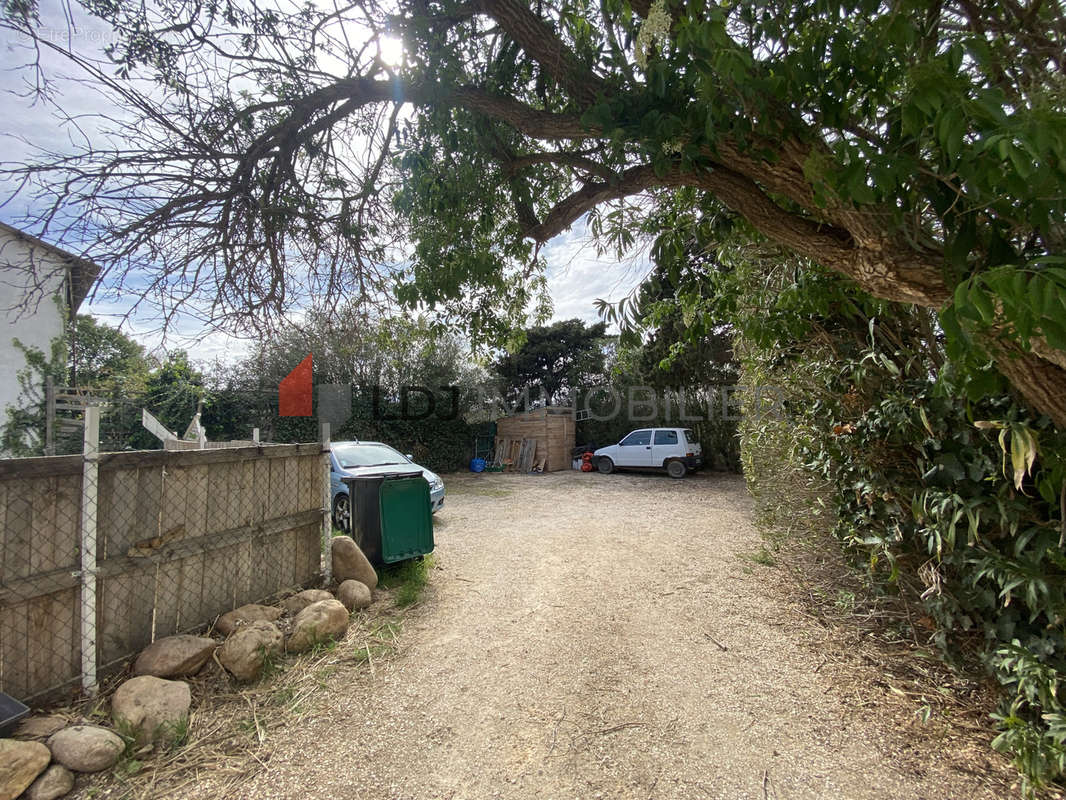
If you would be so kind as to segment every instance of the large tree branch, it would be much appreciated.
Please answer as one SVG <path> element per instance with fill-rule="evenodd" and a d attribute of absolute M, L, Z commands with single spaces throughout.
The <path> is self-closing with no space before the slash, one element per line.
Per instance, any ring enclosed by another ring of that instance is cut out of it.
<path fill-rule="evenodd" d="M 992 354 L 998 369 L 1034 408 L 1048 415 L 1060 430 L 1066 430 L 1066 370 L 1034 353 L 1024 352 L 1016 345 L 1007 341 L 997 341 L 991 346 Z"/>
<path fill-rule="evenodd" d="M 512 156 L 507 159 L 505 166 L 509 172 L 516 173 L 534 165 L 555 165 L 573 168 L 609 181 L 618 177 L 616 172 L 602 163 L 580 153 L 558 152 L 546 152 Z"/>
<path fill-rule="evenodd" d="M 753 180 L 725 166 L 720 165 L 708 170 L 685 172 L 675 168 L 660 176 L 649 166 L 633 167 L 622 172 L 617 180 L 589 183 L 557 204 L 537 226 L 527 231 L 527 235 L 541 243 L 557 235 L 597 205 L 657 187 L 694 186 L 708 191 L 724 204 L 741 215 L 767 237 L 853 279 L 868 292 L 884 299 L 939 308 L 950 298 L 951 292 L 941 276 L 935 254 L 920 254 L 885 237 L 880 239 L 870 236 L 860 241 L 846 229 L 824 223 L 782 208 Z"/>
<path fill-rule="evenodd" d="M 515 100 L 499 96 L 474 87 L 461 87 L 444 96 L 443 100 L 453 105 L 468 108 L 505 123 L 521 133 L 532 138 L 547 140 L 571 139 L 576 140 L 600 137 L 600 132 L 585 126 L 577 114 L 565 114 L 542 111 Z M 424 96 L 421 91 L 416 90 L 411 92 L 411 99 L 415 101 Z"/>
<path fill-rule="evenodd" d="M 597 101 L 597 95 L 606 93 L 606 83 L 585 64 L 576 55 L 556 34 L 553 28 L 531 11 L 528 5 L 517 0 L 476 0 L 478 7 L 500 25 L 516 43 L 550 75 L 572 97 L 579 107 L 589 107 Z"/>
<path fill-rule="evenodd" d="M 548 241 L 566 229 L 582 216 L 600 204 L 642 192 L 651 188 L 669 185 L 666 181 L 656 176 L 652 167 L 641 165 L 624 170 L 616 180 L 601 182 L 590 182 L 554 206 L 542 222 L 535 227 L 527 230 L 525 234 L 539 243 Z"/>

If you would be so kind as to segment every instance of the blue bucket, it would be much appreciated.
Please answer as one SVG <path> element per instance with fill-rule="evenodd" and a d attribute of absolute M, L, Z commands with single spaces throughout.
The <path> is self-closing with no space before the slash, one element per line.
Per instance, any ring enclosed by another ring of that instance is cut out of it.
<path fill-rule="evenodd" d="M 485 459 L 481 458 L 473 458 L 470 463 L 470 471 L 477 473 L 483 472 L 486 467 L 486 463 Z"/>

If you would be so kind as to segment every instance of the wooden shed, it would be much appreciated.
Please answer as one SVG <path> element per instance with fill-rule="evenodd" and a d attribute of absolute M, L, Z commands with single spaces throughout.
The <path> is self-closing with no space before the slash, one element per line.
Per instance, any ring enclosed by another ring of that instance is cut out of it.
<path fill-rule="evenodd" d="M 571 453 L 575 446 L 575 419 L 573 409 L 569 407 L 544 407 L 498 419 L 496 425 L 496 462 L 515 470 L 528 472 L 539 465 L 545 472 L 562 470 L 571 468 Z"/>

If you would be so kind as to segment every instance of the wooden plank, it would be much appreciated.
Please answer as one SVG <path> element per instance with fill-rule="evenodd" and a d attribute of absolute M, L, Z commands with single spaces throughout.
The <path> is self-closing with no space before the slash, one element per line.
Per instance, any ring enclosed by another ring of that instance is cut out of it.
<path fill-rule="evenodd" d="M 98 574 L 97 595 L 97 638 L 96 642 L 97 658 L 99 663 L 109 663 L 127 654 L 130 635 L 130 595 L 125 574 L 100 580 Z"/>
<path fill-rule="evenodd" d="M 251 518 L 253 523 L 260 522 L 268 519 L 269 502 L 265 499 L 265 495 L 270 489 L 270 466 L 271 462 L 265 459 L 259 459 L 252 462 L 253 468 L 253 482 L 256 492 L 251 511 Z"/>
<path fill-rule="evenodd" d="M 184 538 L 190 535 L 188 528 L 189 507 L 195 504 L 188 502 L 195 494 L 190 485 L 193 480 L 192 469 L 188 467 L 173 467 L 161 472 L 161 493 L 159 504 L 157 530 L 156 536 L 162 536 L 170 532 L 179 531 L 176 535 L 176 539 Z M 126 555 L 129 547 L 125 551 L 115 553 L 115 555 Z M 151 535 L 143 538 L 153 538 Z"/>
<path fill-rule="evenodd" d="M 297 458 L 289 458 L 282 461 L 284 468 L 284 482 L 285 498 L 282 513 L 287 514 L 291 514 L 300 510 L 299 493 L 299 475 Z"/>
<path fill-rule="evenodd" d="M 78 610 L 80 606 L 79 589 L 70 589 L 53 594 L 52 624 L 57 632 L 54 648 L 51 655 L 55 665 L 56 675 L 56 685 L 76 679 L 80 676 L 80 627 L 78 623 Z"/>
<path fill-rule="evenodd" d="M 48 689 L 62 684 L 79 675 L 78 665 L 71 675 L 71 664 L 55 657 L 56 653 L 69 652 L 69 642 L 80 638 L 78 628 L 61 625 L 62 599 L 58 600 L 58 595 L 50 594 L 36 599 L 27 605 L 29 616 L 29 629 L 32 642 L 27 648 L 27 672 L 30 685 Z"/>
<path fill-rule="evenodd" d="M 232 566 L 234 579 L 231 585 L 231 595 L 229 599 L 227 611 L 229 610 L 254 601 L 252 590 L 253 560 L 253 550 L 251 541 L 243 541 L 238 544 L 234 550 Z"/>
<path fill-rule="evenodd" d="M 222 528 L 227 529 L 239 527 L 241 523 L 241 505 L 244 500 L 242 493 L 240 474 L 243 470 L 243 465 L 240 461 L 223 466 L 226 478 L 227 493 L 222 502 Z M 286 463 L 295 459 L 285 459 Z"/>
<path fill-rule="evenodd" d="M 169 466 L 184 466 L 234 462 L 247 459 L 260 458 L 272 459 L 315 454 L 319 453 L 320 447 L 317 442 L 301 444 L 272 444 L 246 447 L 181 451 L 171 451 L 157 450 L 101 454 L 100 466 L 101 470 Z M 80 457 L 75 457 L 80 470 Z"/>
<path fill-rule="evenodd" d="M 55 566 L 74 568 L 78 561 L 81 485 L 81 474 L 77 475 L 62 475 L 56 477 L 56 515 L 53 536 L 55 541 L 57 562 Z"/>
<path fill-rule="evenodd" d="M 254 462 L 248 461 L 242 461 L 235 465 L 236 478 L 235 483 L 235 490 L 237 494 L 234 500 L 234 526 L 242 526 L 251 524 L 254 518 L 253 506 L 257 501 L 257 488 L 254 481 Z"/>
<path fill-rule="evenodd" d="M 290 529 L 280 534 L 280 544 L 279 561 L 282 566 L 282 580 L 284 586 L 297 586 L 300 582 L 300 572 L 297 562 L 297 530 Z"/>
<path fill-rule="evenodd" d="M 260 554 L 270 553 L 271 557 L 260 559 L 253 583 L 253 592 L 257 600 L 268 597 L 281 589 L 285 586 L 281 571 L 281 559 L 279 554 L 275 557 L 278 552 L 278 535 L 265 533 L 256 537 L 253 541 L 253 549 Z"/>
<path fill-rule="evenodd" d="M 0 606 L 0 690 L 17 698 L 24 697 L 32 693 L 33 688 L 29 682 L 27 656 L 32 643 L 28 625 L 27 602 L 16 602 L 9 605 Z"/>
<path fill-rule="evenodd" d="M 124 555 L 114 556 L 98 562 L 97 573 L 102 578 L 116 577 L 134 570 L 144 569 L 150 564 L 168 564 L 199 553 L 209 553 L 245 540 L 257 541 L 273 537 L 286 530 L 318 523 L 320 519 L 319 511 L 314 509 L 235 529 L 182 540 L 162 546 L 156 555 L 139 558 L 131 558 Z M 63 568 L 45 574 L 31 576 L 4 584 L 0 591 L 0 605 L 15 603 L 78 585 L 78 579 L 70 574 L 69 568 Z M 269 550 L 259 549 L 260 560 L 269 563 L 273 558 L 261 558 Z"/>
<path fill-rule="evenodd" d="M 183 559 L 159 563 L 154 574 L 154 618 L 153 641 L 178 632 L 179 610 L 184 589 L 183 578 Z"/>
<path fill-rule="evenodd" d="M 191 465 L 183 468 L 185 500 L 184 509 L 185 538 L 194 539 L 208 533 L 207 502 L 209 482 L 209 465 Z"/>
<path fill-rule="evenodd" d="M 200 604 L 198 620 L 189 619 L 188 625 L 197 622 L 209 622 L 222 613 L 229 610 L 229 600 L 232 596 L 233 574 L 230 568 L 235 552 L 235 547 L 223 547 L 199 557 L 203 561 L 198 570 L 203 579 L 203 588 L 200 592 Z"/>
<path fill-rule="evenodd" d="M 306 485 L 303 504 L 300 510 L 307 509 L 321 508 L 323 503 L 322 494 L 323 469 L 321 456 L 305 457 L 302 462 L 302 469 Z"/>
<path fill-rule="evenodd" d="M 229 478 L 232 466 L 228 463 L 214 463 L 208 466 L 208 489 L 205 496 L 197 500 L 206 505 L 206 527 L 208 532 L 228 529 L 227 521 L 228 507 L 230 497 Z"/>
<path fill-rule="evenodd" d="M 100 508 L 98 530 L 98 554 L 102 559 L 124 554 L 132 543 L 159 535 L 159 504 L 161 497 L 160 477 L 158 471 L 130 469 L 99 474 L 98 508 Z"/>
<path fill-rule="evenodd" d="M 137 481 L 135 510 L 132 516 L 132 525 L 127 528 L 129 539 L 115 537 L 112 541 L 118 549 L 116 553 L 125 553 L 131 545 L 138 541 L 159 536 L 171 526 L 164 524 L 161 514 L 165 487 L 171 480 L 170 475 L 158 468 L 142 468 L 137 471 Z"/>
<path fill-rule="evenodd" d="M 167 620 L 160 621 L 156 593 L 166 587 L 166 578 L 159 564 L 135 564 L 107 581 L 107 602 L 101 603 L 97 616 L 97 630 L 101 631 L 104 649 L 100 650 L 97 643 L 100 663 L 108 663 L 137 654 L 152 642 L 152 628 L 156 628 L 156 638 L 164 636 L 167 629 Z"/>
<path fill-rule="evenodd" d="M 145 409 L 142 409 L 142 427 L 162 442 L 169 442 L 177 439 L 176 435 L 168 429 L 153 415 Z"/>
<path fill-rule="evenodd" d="M 299 531 L 299 537 L 304 546 L 302 558 L 303 574 L 300 579 L 300 583 L 307 583 L 319 575 L 320 566 L 321 538 L 321 528 L 317 525 L 309 525 Z"/>
<path fill-rule="evenodd" d="M 33 522 L 33 509 L 30 492 L 31 481 L 25 480 L 14 480 L 8 482 L 4 522 L 4 561 L 1 575 L 5 583 L 18 578 L 22 578 L 32 574 Z"/>
<path fill-rule="evenodd" d="M 265 512 L 268 517 L 278 516 L 283 513 L 284 503 L 284 486 L 285 476 L 284 461 L 272 460 L 269 464 L 269 486 L 268 491 L 262 498 L 266 507 Z"/>
<path fill-rule="evenodd" d="M 293 582 L 298 585 L 303 585 L 308 579 L 306 566 L 308 555 L 308 545 L 306 533 L 306 529 L 295 529 L 292 531 L 293 537 Z M 321 535 L 317 538 L 321 547 Z M 318 532 L 321 534 L 321 528 Z"/>
<path fill-rule="evenodd" d="M 518 469 L 522 472 L 527 473 L 531 471 L 534 460 L 537 447 L 537 440 L 533 438 L 527 438 L 522 440 L 518 464 Z"/>
<path fill-rule="evenodd" d="M 82 470 L 82 455 L 71 455 L 69 456 L 47 456 L 43 457 L 0 459 L 0 480 L 15 478 L 31 478 L 45 476 L 80 474 Z"/>

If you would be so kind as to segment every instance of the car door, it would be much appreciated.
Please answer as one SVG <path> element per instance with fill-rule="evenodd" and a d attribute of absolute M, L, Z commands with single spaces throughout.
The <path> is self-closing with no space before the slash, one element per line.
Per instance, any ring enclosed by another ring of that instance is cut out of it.
<path fill-rule="evenodd" d="M 652 432 L 649 428 L 630 432 L 618 445 L 616 465 L 624 467 L 652 467 Z"/>
<path fill-rule="evenodd" d="M 652 453 L 652 466 L 661 467 L 666 459 L 680 455 L 684 455 L 679 444 L 678 431 L 673 429 L 658 429 L 654 431 Z"/>

